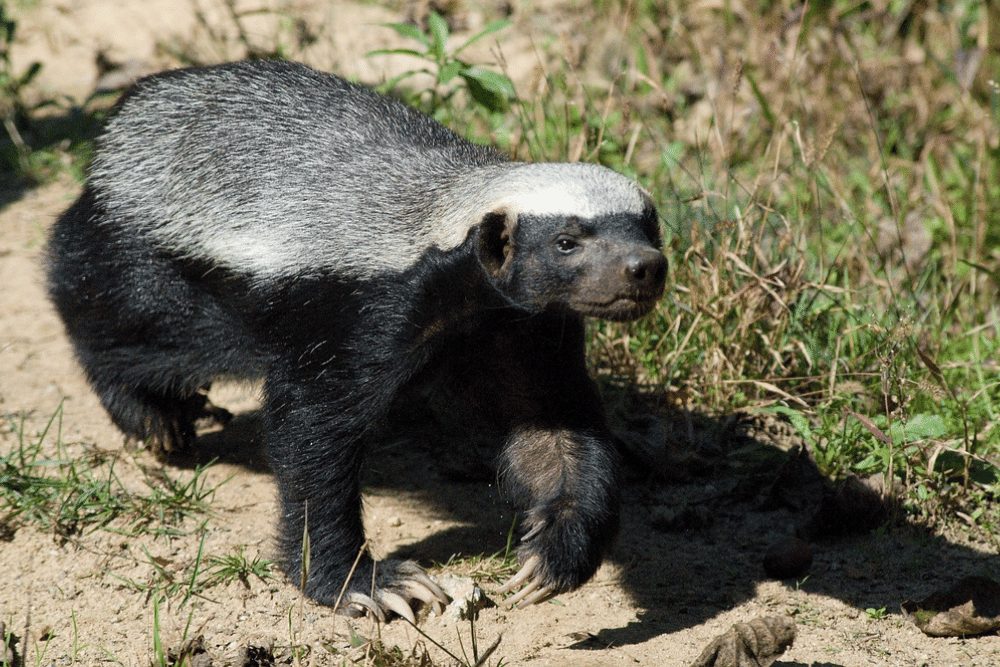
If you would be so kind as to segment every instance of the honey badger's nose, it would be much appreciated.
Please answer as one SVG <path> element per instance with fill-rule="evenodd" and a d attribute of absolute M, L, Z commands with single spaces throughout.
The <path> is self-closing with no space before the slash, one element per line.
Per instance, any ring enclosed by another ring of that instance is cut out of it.
<path fill-rule="evenodd" d="M 643 248 L 632 251 L 625 257 L 624 270 L 625 277 L 631 286 L 644 291 L 661 288 L 664 284 L 667 263 L 665 257 L 656 250 Z"/>

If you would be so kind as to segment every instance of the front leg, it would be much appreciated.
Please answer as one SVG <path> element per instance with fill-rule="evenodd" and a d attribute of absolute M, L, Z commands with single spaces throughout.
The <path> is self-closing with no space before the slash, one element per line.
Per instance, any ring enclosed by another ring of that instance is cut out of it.
<path fill-rule="evenodd" d="M 405 365 L 370 364 L 332 370 L 321 364 L 304 363 L 302 355 L 291 355 L 289 363 L 280 365 L 269 375 L 265 389 L 265 420 L 268 454 L 278 485 L 281 509 L 280 542 L 283 568 L 291 580 L 312 598 L 348 614 L 370 613 L 383 620 L 390 611 L 414 621 L 410 600 L 439 605 L 449 602 L 447 596 L 414 562 L 375 561 L 368 555 L 361 516 L 360 470 L 364 444 L 387 411 L 397 386 L 405 380 Z"/>
<path fill-rule="evenodd" d="M 521 424 L 511 435 L 503 456 L 503 477 L 512 496 L 525 508 L 521 541 L 518 553 L 522 568 L 503 588 L 502 593 L 521 589 L 507 601 L 522 607 L 542 601 L 558 593 L 575 589 L 592 577 L 601 563 L 617 532 L 620 500 L 618 487 L 619 461 L 610 437 L 604 431 L 535 424 Z"/>
<path fill-rule="evenodd" d="M 500 459 L 501 478 L 510 497 L 524 513 L 521 542 L 517 552 L 523 568 L 505 587 L 505 591 L 521 589 L 510 601 L 524 606 L 580 586 L 594 574 L 617 534 L 620 501 L 618 453 L 607 426 L 598 391 L 585 368 L 583 323 L 575 317 L 542 316 L 517 335 L 499 337 L 508 344 L 495 353 L 500 402 L 508 405 L 508 437 Z"/>

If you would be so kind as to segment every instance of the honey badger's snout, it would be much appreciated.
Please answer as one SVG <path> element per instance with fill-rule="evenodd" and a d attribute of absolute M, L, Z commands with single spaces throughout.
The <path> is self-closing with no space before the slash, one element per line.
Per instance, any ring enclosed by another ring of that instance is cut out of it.
<path fill-rule="evenodd" d="M 582 267 L 582 271 L 575 275 L 567 302 L 572 309 L 584 315 L 619 321 L 636 319 L 651 311 L 664 292 L 667 272 L 667 260 L 655 246 L 628 241 L 598 244 Z"/>
<path fill-rule="evenodd" d="M 624 258 L 622 264 L 622 275 L 628 287 L 634 289 L 636 293 L 655 299 L 662 294 L 665 284 L 667 263 L 665 257 L 658 251 L 654 249 L 637 247 L 629 251 Z"/>

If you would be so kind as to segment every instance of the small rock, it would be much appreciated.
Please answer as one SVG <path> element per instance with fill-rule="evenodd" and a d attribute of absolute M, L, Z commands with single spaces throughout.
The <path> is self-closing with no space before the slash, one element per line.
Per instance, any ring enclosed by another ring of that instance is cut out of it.
<path fill-rule="evenodd" d="M 205 646 L 204 637 L 200 635 L 195 638 L 185 643 L 178 649 L 169 649 L 167 655 L 168 664 L 174 664 L 178 665 L 183 664 L 193 667 L 213 667 L 213 661 Z"/>
<path fill-rule="evenodd" d="M 802 539 L 791 537 L 779 541 L 773 544 L 766 553 L 763 560 L 763 567 L 768 576 L 777 579 L 786 579 L 799 577 L 807 573 L 813 561 L 813 554 L 811 545 Z"/>
<path fill-rule="evenodd" d="M 192 657 L 190 663 L 187 663 L 192 667 L 213 667 L 213 663 L 209 654 L 205 653 L 200 653 Z"/>
<path fill-rule="evenodd" d="M 839 536 L 866 533 L 880 526 L 888 519 L 890 498 L 886 495 L 882 475 L 873 475 L 863 479 L 852 475 L 825 490 L 820 505 L 816 512 L 797 533 L 808 539 L 830 538 Z"/>
<path fill-rule="evenodd" d="M 388 522 L 389 526 L 394 527 L 400 527 L 402 524 L 402 520 L 397 516 L 392 516 Z"/>
<path fill-rule="evenodd" d="M 437 583 L 452 600 L 445 609 L 441 618 L 446 622 L 466 620 L 477 615 L 479 610 L 495 605 L 471 578 L 446 573 L 436 577 Z"/>

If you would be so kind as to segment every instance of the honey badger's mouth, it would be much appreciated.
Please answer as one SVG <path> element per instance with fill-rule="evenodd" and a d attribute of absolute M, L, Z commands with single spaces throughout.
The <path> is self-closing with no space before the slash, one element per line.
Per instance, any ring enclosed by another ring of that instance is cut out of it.
<path fill-rule="evenodd" d="M 573 309 L 584 315 L 610 320 L 621 321 L 635 319 L 644 315 L 651 311 L 662 294 L 662 290 L 648 292 L 619 294 L 605 300 L 580 300 L 572 303 Z"/>

